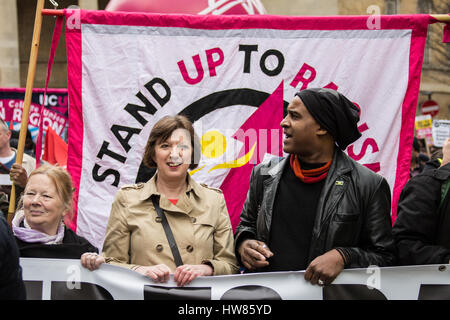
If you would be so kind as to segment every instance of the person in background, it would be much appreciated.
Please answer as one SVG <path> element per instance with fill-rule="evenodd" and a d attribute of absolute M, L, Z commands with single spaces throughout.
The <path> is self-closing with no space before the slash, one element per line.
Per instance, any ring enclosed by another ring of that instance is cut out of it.
<path fill-rule="evenodd" d="M 442 150 L 443 157 L 439 168 L 427 170 L 415 176 L 408 181 L 401 193 L 398 204 L 397 217 L 393 226 L 393 234 L 398 249 L 399 265 L 413 265 L 450 263 L 450 195 L 449 191 L 450 187 L 450 139 L 447 139 Z"/>
<path fill-rule="evenodd" d="M 443 158 L 442 147 L 431 146 L 430 150 L 431 154 L 431 159 L 425 163 L 425 165 L 422 171 L 423 172 L 430 170 L 439 168 L 441 166 Z"/>
<path fill-rule="evenodd" d="M 1 191 L 0 192 L 0 215 L 7 219 L 7 215 L 9 208 L 9 203 L 8 196 L 5 192 Z"/>
<path fill-rule="evenodd" d="M 36 147 L 29 129 L 27 129 L 26 138 L 24 148 L 24 152 L 34 158 L 35 156 L 35 147 Z M 15 149 L 19 148 L 18 147 L 18 144 L 20 133 L 19 131 L 11 131 L 10 146 Z"/>
<path fill-rule="evenodd" d="M 11 191 L 11 181 L 14 182 L 16 189 L 16 207 L 17 207 L 19 196 L 22 192 L 27 182 L 28 176 L 36 167 L 36 162 L 34 158 L 25 153 L 23 155 L 22 165 L 17 163 L 16 162 L 17 149 L 10 147 L 11 132 L 7 124 L 0 118 L 0 187 L 0 191 L 7 195 L 8 199 L 9 199 Z M 3 214 L 7 214 L 6 210 Z"/>
<path fill-rule="evenodd" d="M 148 139 L 143 161 L 146 166 L 157 168 L 156 174 L 147 182 L 123 186 L 118 192 L 113 203 L 103 246 L 102 256 L 87 253 L 82 256 L 81 264 L 93 271 L 105 262 L 129 268 L 149 277 L 156 282 L 168 282 L 171 273 L 179 287 L 189 283 L 197 277 L 237 273 L 239 269 L 234 252 L 233 232 L 223 194 L 220 190 L 196 183 L 187 170 L 197 168 L 200 152 L 199 142 L 191 123 L 185 116 L 165 116 L 155 124 Z M 172 229 L 173 241 L 166 234 L 167 228 Z M 160 206 L 161 216 L 157 211 Z M 173 246 L 178 249 L 172 251 Z"/>
<path fill-rule="evenodd" d="M 33 140 L 30 130 L 28 128 L 26 135 L 26 139 L 24 148 L 24 152 L 31 156 L 31 157 L 35 158 L 36 146 Z"/>
<path fill-rule="evenodd" d="M 24 148 L 24 153 L 25 153 L 34 158 L 35 156 L 35 149 L 36 147 L 29 129 L 27 129 L 26 138 Z M 18 148 L 18 144 L 20 133 L 19 131 L 11 131 L 11 133 L 10 144 L 11 148 L 17 149 Z"/>
<path fill-rule="evenodd" d="M 73 259 L 79 259 L 84 252 L 99 252 L 96 248 L 84 238 L 79 236 L 64 224 L 64 218 L 72 214 L 72 206 L 73 186 L 71 177 L 67 171 L 63 168 L 46 164 L 32 171 L 30 175 L 18 208 L 12 221 L 12 230 L 17 242 L 21 257 Z"/>
<path fill-rule="evenodd" d="M 236 255 L 244 267 L 251 271 L 286 271 L 305 270 L 305 280 L 321 285 L 330 284 L 344 268 L 360 268 L 376 265 L 381 267 L 395 264 L 395 247 L 391 231 L 391 202 L 389 185 L 384 178 L 350 158 L 342 151 L 361 136 L 357 124 L 359 117 L 357 107 L 342 94 L 331 89 L 313 88 L 297 92 L 287 109 L 287 115 L 280 124 L 284 131 L 283 150 L 289 157 L 260 164 L 253 169 L 248 193 L 235 234 Z"/>
<path fill-rule="evenodd" d="M 422 172 L 425 166 L 425 163 L 430 160 L 429 157 L 424 154 L 421 153 L 419 140 L 415 137 L 414 137 L 413 141 L 413 145 L 411 158 L 410 169 L 410 178 L 415 176 Z"/>
<path fill-rule="evenodd" d="M 20 132 L 15 130 L 11 130 L 10 143 L 10 147 L 16 149 L 18 148 L 18 144 Z"/>
<path fill-rule="evenodd" d="M 0 216 L 0 300 L 26 300 L 26 292 L 22 277 L 22 270 L 19 261 L 19 252 L 14 237 L 6 220 L 1 213 Z"/>

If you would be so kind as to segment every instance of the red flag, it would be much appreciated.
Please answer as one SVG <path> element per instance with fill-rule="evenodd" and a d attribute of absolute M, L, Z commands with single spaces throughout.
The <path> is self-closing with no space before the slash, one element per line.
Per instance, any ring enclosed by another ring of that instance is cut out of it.
<path fill-rule="evenodd" d="M 42 159 L 52 164 L 57 164 L 62 167 L 66 167 L 67 163 L 67 157 L 68 147 L 66 142 L 50 127 L 48 127 L 45 137 L 44 153 Z"/>
<path fill-rule="evenodd" d="M 279 125 L 283 118 L 283 80 L 278 87 L 254 112 L 241 126 L 233 137 L 243 143 L 243 147 L 239 155 L 250 154 L 249 150 L 253 147 L 255 151 L 245 165 L 231 169 L 220 187 L 224 195 L 233 228 L 235 230 L 240 221 L 240 214 L 245 201 L 249 185 L 251 172 L 255 164 L 259 163 L 263 160 L 266 153 L 276 156 L 282 156 L 282 130 Z M 258 130 L 256 135 L 253 140 L 251 136 L 247 139 L 245 132 L 252 132 L 249 130 Z M 272 116 L 267 117 L 268 113 Z"/>

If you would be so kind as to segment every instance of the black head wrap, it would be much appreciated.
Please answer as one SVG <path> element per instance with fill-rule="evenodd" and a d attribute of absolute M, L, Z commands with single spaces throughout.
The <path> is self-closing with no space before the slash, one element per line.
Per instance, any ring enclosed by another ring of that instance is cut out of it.
<path fill-rule="evenodd" d="M 340 93 L 334 90 L 322 88 L 312 88 L 297 92 L 295 95 L 299 97 L 310 113 L 317 122 L 332 135 L 340 149 L 345 150 L 347 146 L 357 140 L 361 135 L 357 126 L 359 119 L 358 109 L 355 104 Z"/>

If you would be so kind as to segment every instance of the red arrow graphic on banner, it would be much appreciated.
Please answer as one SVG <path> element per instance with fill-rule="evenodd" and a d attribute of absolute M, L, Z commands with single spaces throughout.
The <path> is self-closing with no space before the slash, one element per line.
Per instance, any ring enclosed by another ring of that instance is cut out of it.
<path fill-rule="evenodd" d="M 224 194 L 233 229 L 236 228 L 240 220 L 240 215 L 246 196 L 248 190 L 251 171 L 254 166 L 262 161 L 265 154 L 268 153 L 278 156 L 282 156 L 282 131 L 280 126 L 283 116 L 283 81 L 278 87 L 242 125 L 233 136 L 233 138 L 244 143 L 238 157 L 246 156 L 252 148 L 257 144 L 254 152 L 248 163 L 237 168 L 231 169 L 220 187 Z"/>

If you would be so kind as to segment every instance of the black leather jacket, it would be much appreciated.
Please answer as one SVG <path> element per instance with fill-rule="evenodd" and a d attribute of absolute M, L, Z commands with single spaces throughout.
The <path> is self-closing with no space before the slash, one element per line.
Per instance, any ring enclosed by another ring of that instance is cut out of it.
<path fill-rule="evenodd" d="M 392 234 L 392 226 L 390 214 L 391 206 L 391 195 L 389 186 L 386 179 L 354 161 L 343 152 L 336 148 L 333 161 L 320 196 L 311 240 L 308 263 L 318 256 L 334 248 L 340 248 L 346 258 L 346 268 L 368 267 L 372 264 L 381 267 L 395 264 L 396 250 Z M 273 206 L 279 182 L 285 165 L 289 165 L 289 158 L 271 160 L 270 162 L 260 164 L 253 169 L 248 193 L 241 215 L 241 220 L 235 232 L 236 256 L 240 259 L 237 248 L 244 239 L 250 238 L 263 241 L 270 247 L 269 241 Z"/>

